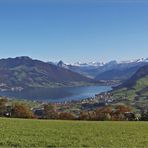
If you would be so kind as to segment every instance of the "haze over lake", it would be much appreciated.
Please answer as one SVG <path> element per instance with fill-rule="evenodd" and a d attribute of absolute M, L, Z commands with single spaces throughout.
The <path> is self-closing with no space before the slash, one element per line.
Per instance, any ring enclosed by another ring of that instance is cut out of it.
<path fill-rule="evenodd" d="M 45 88 L 27 89 L 20 92 L 0 92 L 1 97 L 2 96 L 4 96 L 21 99 L 37 100 L 41 101 L 56 102 L 61 102 L 75 100 L 86 99 L 84 98 L 94 97 L 96 93 L 97 94 L 103 92 L 108 91 L 112 89 L 111 86 L 85 86 L 81 87 L 77 87 L 53 88 Z"/>

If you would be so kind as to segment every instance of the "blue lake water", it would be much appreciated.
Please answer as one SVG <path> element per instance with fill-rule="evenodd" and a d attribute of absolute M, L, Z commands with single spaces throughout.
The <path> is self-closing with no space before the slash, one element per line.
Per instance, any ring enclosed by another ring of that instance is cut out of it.
<path fill-rule="evenodd" d="M 22 99 L 34 100 L 50 102 L 62 102 L 66 101 L 77 100 L 84 99 L 90 97 L 94 97 L 96 93 L 97 94 L 99 93 L 108 91 L 112 89 L 111 86 L 85 86 L 81 87 L 59 88 L 51 88 L 45 89 L 45 88 L 27 89 L 20 92 L 0 92 L 1 97 L 2 96 L 5 96 L 13 98 Z"/>

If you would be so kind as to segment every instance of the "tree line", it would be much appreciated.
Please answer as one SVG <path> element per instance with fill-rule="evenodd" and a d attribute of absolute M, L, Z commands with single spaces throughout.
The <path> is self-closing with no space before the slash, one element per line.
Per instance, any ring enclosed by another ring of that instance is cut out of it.
<path fill-rule="evenodd" d="M 56 109 L 56 105 L 50 104 L 46 104 L 44 105 L 42 110 L 31 110 L 27 105 L 20 103 L 16 103 L 10 106 L 9 104 L 8 106 L 8 102 L 7 98 L 4 98 L 0 99 L 0 116 L 3 117 L 20 118 L 39 119 L 46 119 L 65 120 L 78 120 L 97 121 L 135 121 L 139 120 L 144 121 L 148 121 L 148 109 L 142 110 L 140 114 L 137 115 L 137 114 L 133 112 L 131 107 L 123 105 L 118 105 L 114 107 L 109 106 L 103 107 L 90 111 L 82 110 L 76 114 L 76 113 L 60 111 Z"/>

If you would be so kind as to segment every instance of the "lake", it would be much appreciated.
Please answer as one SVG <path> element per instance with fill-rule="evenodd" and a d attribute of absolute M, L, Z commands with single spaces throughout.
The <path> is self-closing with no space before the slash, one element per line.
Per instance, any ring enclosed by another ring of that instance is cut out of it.
<path fill-rule="evenodd" d="M 81 87 L 77 87 L 59 88 L 45 88 L 27 89 L 20 92 L 0 92 L 0 96 L 5 96 L 13 98 L 22 99 L 34 100 L 50 102 L 62 102 L 66 101 L 77 100 L 84 99 L 90 97 L 94 97 L 96 93 L 97 94 L 103 92 L 105 92 L 110 90 L 113 88 L 110 86 L 85 86 Z"/>

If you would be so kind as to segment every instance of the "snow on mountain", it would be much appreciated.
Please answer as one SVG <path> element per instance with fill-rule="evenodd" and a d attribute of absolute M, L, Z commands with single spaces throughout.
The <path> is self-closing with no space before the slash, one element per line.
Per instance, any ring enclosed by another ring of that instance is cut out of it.
<path fill-rule="evenodd" d="M 91 62 L 85 63 L 87 62 L 77 62 L 72 64 L 66 63 L 62 61 L 56 62 L 47 62 L 49 63 L 65 69 L 67 69 L 74 72 L 81 74 L 88 77 L 94 78 L 98 76 L 98 78 L 101 73 L 107 72 L 107 76 L 112 74 L 108 74 L 108 71 L 113 73 L 112 71 L 116 71 L 114 73 L 118 72 L 123 73 L 124 70 L 125 74 L 127 71 L 127 73 L 132 71 L 133 74 L 139 67 L 140 67 L 147 64 L 148 60 L 148 58 L 140 58 L 132 60 L 124 61 L 119 62 L 115 60 L 109 62 L 103 63 L 105 62 Z"/>
<path fill-rule="evenodd" d="M 140 59 L 135 59 L 131 60 L 123 61 L 118 62 L 118 64 L 131 63 L 137 63 L 148 62 L 148 58 L 138 58 Z"/>
<path fill-rule="evenodd" d="M 70 65 L 74 66 L 85 67 L 91 67 L 89 66 L 95 67 L 99 67 L 104 65 L 106 63 L 100 62 L 89 62 L 87 63 L 77 62 L 73 64 Z"/>
<path fill-rule="evenodd" d="M 117 61 L 113 60 L 115 61 L 105 62 L 107 63 L 103 62 L 87 62 L 89 63 L 85 62 L 77 62 L 72 64 L 64 63 L 62 60 L 58 62 L 53 62 L 55 63 L 51 62 L 48 63 L 56 65 L 58 66 L 61 67 L 68 69 L 70 65 L 71 66 L 82 67 L 86 68 L 84 67 L 88 68 L 86 67 L 92 67 L 96 68 L 104 66 L 109 66 L 121 64 L 132 64 L 132 63 L 134 64 L 139 63 L 143 63 L 148 62 L 148 58 L 141 58 L 137 59 L 124 61 Z"/>
<path fill-rule="evenodd" d="M 57 65 L 59 67 L 66 68 L 64 69 L 69 69 L 68 65 L 66 64 L 65 64 L 62 60 L 58 62 Z"/>
<path fill-rule="evenodd" d="M 133 63 L 137 63 L 148 62 L 148 58 L 142 58 L 138 59 L 124 61 L 118 61 L 120 62 L 116 61 L 111 61 L 106 63 L 104 62 L 91 62 L 85 63 L 81 62 L 77 62 L 73 64 L 69 64 L 73 66 L 86 67 L 90 67 L 90 66 L 94 67 L 98 67 L 107 65 L 111 65 L 115 64 L 113 65 L 120 64 L 124 64 Z"/>

